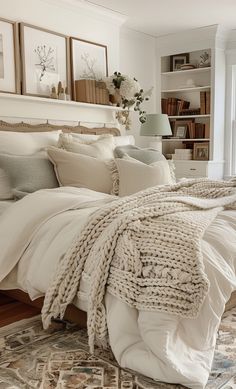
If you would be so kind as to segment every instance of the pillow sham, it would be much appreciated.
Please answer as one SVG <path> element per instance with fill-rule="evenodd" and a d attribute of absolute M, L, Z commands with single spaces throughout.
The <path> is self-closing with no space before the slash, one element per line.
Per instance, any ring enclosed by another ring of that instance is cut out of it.
<path fill-rule="evenodd" d="M 115 157 L 120 158 L 121 158 L 127 155 L 142 162 L 146 164 L 150 164 L 161 160 L 166 160 L 162 153 L 154 149 L 142 148 L 132 145 L 127 145 L 125 146 L 119 146 L 115 148 L 114 153 Z"/>
<path fill-rule="evenodd" d="M 53 147 L 49 147 L 47 150 L 49 158 L 53 163 L 57 178 L 61 186 L 71 186 L 90 189 L 96 191 L 111 194 L 113 186 L 111 172 L 106 161 L 85 155 L 67 151 Z"/>
<path fill-rule="evenodd" d="M 150 164 L 161 160 L 165 161 L 166 159 L 162 153 L 161 153 L 157 150 L 149 148 L 140 148 L 136 146 L 130 145 L 125 145 L 127 146 L 117 147 L 115 148 L 114 153 L 115 157 L 120 158 L 127 157 L 131 157 L 137 160 L 146 164 Z M 175 170 L 174 160 L 167 160 L 169 165 L 172 181 L 173 184 L 176 183 Z"/>
<path fill-rule="evenodd" d="M 28 133 L 5 131 L 0 131 L 0 154 L 23 155 L 31 155 L 45 149 L 45 147 L 52 145 L 56 146 L 59 138 L 59 133 L 62 131 L 42 132 L 36 132 Z"/>
<path fill-rule="evenodd" d="M 149 165 L 143 163 L 133 158 L 129 157 L 125 157 L 121 159 L 117 158 L 115 161 L 117 166 L 119 177 L 119 196 L 125 196 L 133 194 L 140 191 L 157 185 L 172 184 L 172 180 L 169 165 L 167 161 L 163 160 L 155 162 Z"/>
<path fill-rule="evenodd" d="M 48 189 L 58 187 L 58 183 L 54 171 L 53 166 L 47 157 L 46 153 L 41 153 L 31 156 L 16 156 L 12 155 L 0 154 L 0 168 L 4 170 L 5 174 L 8 176 L 11 187 L 11 191 L 12 197 L 20 198 L 27 194 L 35 191 L 41 189 Z"/>
<path fill-rule="evenodd" d="M 58 147 L 66 150 L 70 152 L 77 153 L 100 159 L 109 159 L 114 158 L 113 150 L 114 148 L 113 135 L 107 135 L 99 137 L 96 141 L 92 141 L 88 143 L 79 141 L 79 140 L 74 138 L 72 134 L 64 133 L 59 135 Z"/>

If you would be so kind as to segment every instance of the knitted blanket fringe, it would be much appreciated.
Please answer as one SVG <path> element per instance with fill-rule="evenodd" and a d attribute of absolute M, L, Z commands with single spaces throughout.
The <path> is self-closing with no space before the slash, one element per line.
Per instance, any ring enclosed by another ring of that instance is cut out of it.
<path fill-rule="evenodd" d="M 150 188 L 137 194 L 114 201 L 104 206 L 92 215 L 81 233 L 74 241 L 60 264 L 55 277 L 46 294 L 42 314 L 44 328 L 48 328 L 52 317 L 58 317 L 63 318 L 67 305 L 71 303 L 79 290 L 80 280 L 83 272 L 91 277 L 88 308 L 88 331 L 90 348 L 93 352 L 95 340 L 104 344 L 107 336 L 107 327 L 104 300 L 106 290 L 132 307 L 142 310 L 166 312 L 188 318 L 196 318 L 209 288 L 209 282 L 205 273 L 201 249 L 201 239 L 206 229 L 221 210 L 225 208 L 236 209 L 236 181 L 212 181 L 204 179 L 197 179 L 173 185 Z"/>

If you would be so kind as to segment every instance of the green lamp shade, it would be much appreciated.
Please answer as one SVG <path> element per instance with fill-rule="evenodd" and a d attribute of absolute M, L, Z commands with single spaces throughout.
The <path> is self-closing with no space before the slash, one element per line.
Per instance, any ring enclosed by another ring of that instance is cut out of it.
<path fill-rule="evenodd" d="M 140 132 L 141 137 L 142 136 L 163 136 L 172 135 L 172 133 L 168 117 L 166 114 L 148 114 L 146 120 L 146 122 L 142 124 Z"/>

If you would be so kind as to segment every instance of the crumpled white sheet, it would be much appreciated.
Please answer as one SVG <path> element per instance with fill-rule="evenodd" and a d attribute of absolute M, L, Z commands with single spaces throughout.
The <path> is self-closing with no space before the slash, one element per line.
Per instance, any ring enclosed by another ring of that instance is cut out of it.
<path fill-rule="evenodd" d="M 232 290 L 236 289 L 236 211 L 227 210 L 220 213 L 212 224 L 207 230 L 202 241 L 202 246 L 205 268 L 207 274 L 210 281 L 210 290 L 197 319 L 186 319 L 165 313 L 138 311 L 128 306 L 108 293 L 106 295 L 106 306 L 110 343 L 115 356 L 120 365 L 137 371 L 154 379 L 172 383 L 179 383 L 191 388 L 202 389 L 206 384 L 211 367 L 213 356 L 217 331 L 224 308 L 224 304 L 229 298 Z M 88 217 L 100 204 L 115 199 L 113 197 L 75 188 L 60 188 L 55 190 L 43 191 L 49 202 L 52 200 L 51 192 L 53 191 L 53 206 L 56 210 L 46 222 L 41 222 L 22 256 L 16 262 L 14 268 L 0 284 L 0 289 L 19 288 L 29 293 L 32 299 L 44 295 L 50 283 L 61 256 L 65 253 L 73 238 L 83 227 Z M 74 302 L 80 309 L 86 310 L 89 285 L 89 279 L 87 275 L 83 274 L 79 292 Z M 17 210 L 18 214 L 26 212 L 28 200 L 23 203 L 21 199 Z M 14 224 L 14 211 L 9 212 L 9 217 L 4 213 L 8 223 Z M 0 218 L 0 248 L 2 243 L 3 225 Z M 17 230 L 20 234 L 20 227 L 25 226 L 26 230 L 27 220 L 23 220 Z M 43 206 L 43 202 L 36 201 L 38 209 Z M 72 204 L 66 212 L 65 204 Z M 0 265 L 3 258 L 0 252 Z M 31 198 L 31 206 L 35 203 Z M 64 199 L 61 204 L 60 197 Z M 62 212 L 57 211 L 61 208 Z"/>

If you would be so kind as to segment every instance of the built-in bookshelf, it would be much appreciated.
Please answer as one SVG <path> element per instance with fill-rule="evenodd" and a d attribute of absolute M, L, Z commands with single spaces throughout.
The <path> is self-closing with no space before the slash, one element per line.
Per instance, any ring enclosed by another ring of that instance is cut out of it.
<path fill-rule="evenodd" d="M 224 121 L 225 99 L 225 55 L 222 49 L 224 38 L 216 26 L 209 26 L 204 28 L 163 36 L 157 38 L 158 54 L 158 95 L 158 112 L 168 113 L 173 136 L 163 138 L 162 149 L 166 157 L 174 159 L 177 178 L 186 177 L 200 177 L 223 178 L 224 168 Z M 181 155 L 181 150 L 186 150 Z"/>
<path fill-rule="evenodd" d="M 163 152 L 168 159 L 188 161 L 195 161 L 199 160 L 208 161 L 210 158 L 210 146 L 211 132 L 210 128 L 211 122 L 211 78 L 212 74 L 211 57 L 211 49 L 204 49 L 182 54 L 171 55 L 161 57 L 161 105 L 162 113 L 168 114 L 173 136 L 163 140 Z M 196 175 L 195 170 L 191 166 L 190 174 Z M 202 63 L 202 55 L 207 57 L 206 63 Z M 181 59 L 183 63 L 184 70 L 181 69 Z M 174 66 L 180 66 L 176 70 Z"/>

